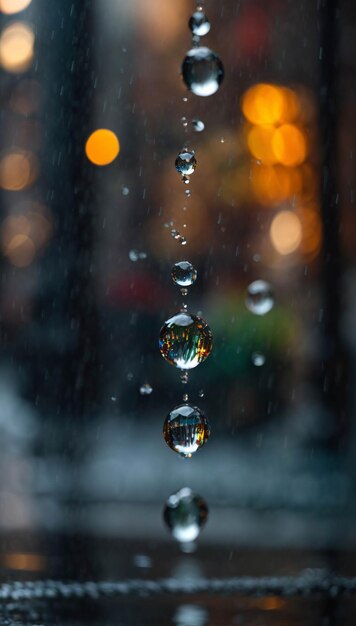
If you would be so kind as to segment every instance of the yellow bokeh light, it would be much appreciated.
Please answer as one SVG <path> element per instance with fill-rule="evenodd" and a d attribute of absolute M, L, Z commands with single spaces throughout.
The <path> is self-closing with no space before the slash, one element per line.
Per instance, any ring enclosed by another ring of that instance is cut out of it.
<path fill-rule="evenodd" d="M 0 63 L 4 69 L 9 72 L 16 73 L 22 72 L 28 69 L 32 61 L 34 53 L 34 34 L 30 26 L 22 22 L 16 22 L 9 25 L 2 33 L 0 39 Z"/>
<path fill-rule="evenodd" d="M 25 9 L 30 5 L 32 0 L 0 0 L 0 11 L 5 14 L 14 14 L 19 12 Z"/>
<path fill-rule="evenodd" d="M 298 194 L 301 189 L 302 181 L 300 173 L 297 169 L 287 168 L 280 165 L 271 166 L 252 164 L 250 182 L 253 194 L 256 200 L 263 205 L 268 205 L 272 203 L 278 203 L 291 197 Z"/>
<path fill-rule="evenodd" d="M 302 131 L 296 126 L 292 124 L 285 124 L 276 129 L 275 129 L 272 140 L 272 149 L 277 161 L 286 166 L 291 167 L 301 164 L 305 160 L 307 153 L 306 139 Z"/>
<path fill-rule="evenodd" d="M 283 108 L 283 112 L 280 121 L 283 122 L 292 122 L 300 117 L 300 102 L 296 92 L 289 88 L 283 87 L 281 89 L 283 97 L 284 104 Z"/>
<path fill-rule="evenodd" d="M 0 161 L 0 188 L 10 191 L 16 191 L 24 189 L 31 185 L 34 181 L 38 174 L 38 162 L 32 153 L 17 150 L 3 155 Z"/>
<path fill-rule="evenodd" d="M 120 149 L 119 141 L 116 135 L 113 131 L 106 129 L 98 129 L 91 134 L 86 142 L 85 151 L 88 159 L 96 165 L 101 166 L 109 164 L 118 156 Z"/>
<path fill-rule="evenodd" d="M 297 212 L 302 226 L 302 241 L 300 247 L 302 254 L 310 260 L 316 256 L 320 250 L 322 241 L 322 228 L 319 207 L 311 205 L 312 206 L 303 207 L 299 208 Z"/>
<path fill-rule="evenodd" d="M 291 211 L 284 210 L 278 213 L 273 220 L 270 229 L 270 235 L 271 241 L 276 251 L 282 255 L 287 255 L 292 253 L 298 249 L 302 239 L 302 226 L 300 220 L 296 214 Z"/>
<path fill-rule="evenodd" d="M 247 90 L 242 99 L 242 111 L 247 119 L 254 124 L 259 125 L 271 125 L 280 122 L 283 118 L 285 103 L 282 89 L 274 85 L 261 83 L 253 86 Z"/>
<path fill-rule="evenodd" d="M 272 140 L 275 129 L 273 126 L 252 126 L 249 130 L 247 136 L 247 142 L 251 155 L 266 165 L 272 165 L 276 162 L 276 158 L 272 148 Z"/>

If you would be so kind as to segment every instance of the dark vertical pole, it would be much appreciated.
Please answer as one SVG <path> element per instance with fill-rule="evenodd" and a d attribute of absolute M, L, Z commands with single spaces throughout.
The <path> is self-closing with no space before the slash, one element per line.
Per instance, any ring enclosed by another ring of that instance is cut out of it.
<path fill-rule="evenodd" d="M 347 429 L 346 414 L 347 360 L 343 344 L 340 325 L 342 310 L 342 261 L 340 235 L 340 221 L 339 196 L 337 189 L 337 170 L 338 144 L 337 136 L 338 110 L 339 24 L 339 0 L 319 0 L 319 10 L 318 21 L 320 36 L 320 77 L 319 104 L 320 138 L 322 162 L 321 193 L 321 212 L 323 228 L 323 247 L 321 257 L 322 266 L 321 273 L 322 296 L 320 362 L 319 381 L 323 404 L 329 416 L 328 433 L 326 439 L 331 447 L 338 447 Z"/>

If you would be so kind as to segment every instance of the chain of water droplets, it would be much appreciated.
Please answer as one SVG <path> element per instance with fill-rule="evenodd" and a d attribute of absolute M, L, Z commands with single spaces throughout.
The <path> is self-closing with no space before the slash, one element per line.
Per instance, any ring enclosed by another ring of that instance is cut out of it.
<path fill-rule="evenodd" d="M 98 599 L 108 597 L 125 596 L 129 595 L 148 596 L 163 593 L 167 594 L 228 593 L 235 593 L 247 596 L 276 595 L 283 596 L 304 596 L 321 593 L 331 597 L 348 594 L 356 594 L 356 577 L 348 577 L 330 573 L 320 569 L 309 569 L 292 576 L 256 577 L 246 576 L 221 579 L 217 578 L 199 578 L 192 580 L 178 580 L 174 578 L 167 578 L 155 580 L 142 580 L 136 579 L 113 581 L 86 581 L 80 582 L 68 581 L 46 580 L 4 583 L 0 585 L 0 601 L 24 601 L 29 600 L 87 598 Z M 14 605 L 13 609 L 18 611 L 18 606 Z M 6 609 L 11 608 L 11 605 L 6 605 Z"/>

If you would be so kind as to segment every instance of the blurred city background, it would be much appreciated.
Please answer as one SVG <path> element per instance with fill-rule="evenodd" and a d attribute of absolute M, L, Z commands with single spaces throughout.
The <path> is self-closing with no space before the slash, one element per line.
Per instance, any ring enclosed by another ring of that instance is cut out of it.
<path fill-rule="evenodd" d="M 203 42 L 221 55 L 226 76 L 217 94 L 203 99 L 187 92 L 180 75 L 181 62 L 192 43 L 187 21 L 195 7 L 191 0 L 63 0 L 54 4 L 38 0 L 0 0 L 1 132 L 0 171 L 1 352 L 0 357 L 0 492 L 1 568 L 7 572 L 46 575 L 48 551 L 54 549 L 71 558 L 89 551 L 63 537 L 91 537 L 96 576 L 131 574 L 134 555 L 150 552 L 146 566 L 160 546 L 179 552 L 162 521 L 162 508 L 169 494 L 187 485 L 206 499 L 211 515 L 201 538 L 202 554 L 234 554 L 250 548 L 304 550 L 303 565 L 313 564 L 312 550 L 355 549 L 355 444 L 356 259 L 355 182 L 356 16 L 354 2 L 293 2 L 278 0 L 205 1 L 212 29 Z M 192 261 L 199 275 L 186 300 L 191 313 L 200 312 L 212 329 L 215 349 L 204 364 L 192 371 L 185 391 L 177 371 L 164 361 L 158 351 L 159 327 L 181 305 L 181 295 L 171 279 L 171 266 L 180 259 Z M 166 446 L 162 434 L 163 419 L 181 400 L 183 390 L 208 415 L 212 432 L 209 443 L 190 460 L 181 459 Z M 265 316 L 255 316 L 245 308 L 246 286 L 259 278 L 272 283 L 276 306 Z M 187 195 L 173 164 L 185 141 L 195 150 L 198 164 Z M 125 540 L 124 555 L 115 565 L 95 552 L 94 538 Z M 171 235 L 172 228 L 187 237 L 185 247 Z M 205 122 L 201 133 L 193 126 L 196 119 Z M 145 383 L 153 388 L 151 394 L 139 391 Z M 264 356 L 256 366 L 255 353 Z"/>

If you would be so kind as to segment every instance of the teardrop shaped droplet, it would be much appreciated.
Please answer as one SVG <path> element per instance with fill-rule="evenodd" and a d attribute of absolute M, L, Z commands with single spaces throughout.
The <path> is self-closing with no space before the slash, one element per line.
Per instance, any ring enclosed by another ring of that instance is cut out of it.
<path fill-rule="evenodd" d="M 224 68 L 219 56 L 213 51 L 206 47 L 195 47 L 188 51 L 182 65 L 182 77 L 188 89 L 198 96 L 206 97 L 215 93 L 219 88 L 224 77 Z"/>
<path fill-rule="evenodd" d="M 194 368 L 206 359 L 209 355 L 212 349 L 212 333 L 207 323 L 201 318 L 181 311 L 167 320 L 161 329 L 160 333 L 159 346 L 162 356 L 172 365 L 183 370 Z"/>
<path fill-rule="evenodd" d="M 195 493 L 190 488 L 186 487 L 173 494 L 167 499 L 163 513 L 163 518 L 173 537 L 181 543 L 191 542 L 197 539 L 208 518 L 208 507 L 204 499 Z"/>
<path fill-rule="evenodd" d="M 192 174 L 196 169 L 197 163 L 195 156 L 195 152 L 192 150 L 182 150 L 178 155 L 175 161 L 175 166 L 177 171 L 183 176 L 188 176 Z"/>
<path fill-rule="evenodd" d="M 190 19 L 188 24 L 191 31 L 194 35 L 201 37 L 206 35 L 210 31 L 211 25 L 204 12 L 202 10 L 198 11 L 195 11 L 192 15 Z"/>
<path fill-rule="evenodd" d="M 188 404 L 184 404 L 176 407 L 169 414 L 165 420 L 163 430 L 165 441 L 170 448 L 185 458 L 191 458 L 196 451 L 205 444 L 210 435 L 210 428 L 208 420 L 198 407 L 194 407 Z"/>
<path fill-rule="evenodd" d="M 197 271 L 191 263 L 187 261 L 176 262 L 171 271 L 172 279 L 174 283 L 182 287 L 187 287 L 192 285 L 196 281 L 197 277 Z"/>
<path fill-rule="evenodd" d="M 247 295 L 245 303 L 248 310 L 257 315 L 264 315 L 272 309 L 274 305 L 274 296 L 272 286 L 267 282 L 263 280 L 256 280 L 249 285 L 247 289 Z"/>

